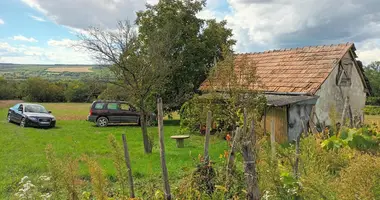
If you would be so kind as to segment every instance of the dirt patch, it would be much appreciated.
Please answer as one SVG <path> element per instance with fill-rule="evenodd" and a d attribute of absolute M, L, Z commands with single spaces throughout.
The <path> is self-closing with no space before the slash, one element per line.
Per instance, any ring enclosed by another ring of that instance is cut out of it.
<path fill-rule="evenodd" d="M 0 100 L 0 109 L 3 108 L 8 108 L 15 105 L 15 104 L 23 102 L 22 100 Z"/>
<path fill-rule="evenodd" d="M 90 69 L 92 69 L 92 67 L 55 67 L 53 68 L 48 68 L 47 71 L 52 72 L 61 72 L 59 73 L 66 72 L 94 72 Z"/>

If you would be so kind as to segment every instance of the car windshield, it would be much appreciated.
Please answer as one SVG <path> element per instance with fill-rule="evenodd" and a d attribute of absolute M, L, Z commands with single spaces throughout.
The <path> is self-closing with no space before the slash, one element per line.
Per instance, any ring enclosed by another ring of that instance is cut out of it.
<path fill-rule="evenodd" d="M 48 113 L 48 112 L 43 106 L 37 105 L 26 105 L 25 108 L 25 112 L 40 113 Z"/>

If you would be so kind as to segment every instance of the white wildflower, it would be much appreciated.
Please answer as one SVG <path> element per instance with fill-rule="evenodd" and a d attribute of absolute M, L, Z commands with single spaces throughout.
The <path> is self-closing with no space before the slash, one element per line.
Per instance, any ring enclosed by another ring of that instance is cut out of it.
<path fill-rule="evenodd" d="M 45 200 L 49 199 L 52 195 L 53 194 L 47 193 L 43 194 L 40 196 L 40 197 Z"/>
<path fill-rule="evenodd" d="M 269 196 L 269 191 L 265 191 L 263 196 L 262 199 L 267 200 L 269 200 L 270 194 Z"/>
<path fill-rule="evenodd" d="M 28 176 L 24 176 L 19 183 L 20 184 L 24 183 L 25 180 L 29 178 Z"/>
<path fill-rule="evenodd" d="M 40 175 L 39 180 L 46 181 L 50 181 L 51 178 L 47 176 L 43 176 L 45 175 L 41 176 Z"/>

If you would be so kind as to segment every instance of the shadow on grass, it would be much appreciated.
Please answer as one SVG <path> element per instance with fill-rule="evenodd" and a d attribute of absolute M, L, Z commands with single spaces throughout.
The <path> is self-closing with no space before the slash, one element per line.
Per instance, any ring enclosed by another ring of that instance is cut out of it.
<path fill-rule="evenodd" d="M 164 120 L 164 125 L 169 126 L 179 126 L 180 124 L 180 120 Z"/>
<path fill-rule="evenodd" d="M 108 127 L 140 127 L 140 125 L 133 123 L 111 123 L 106 126 Z M 164 120 L 164 126 L 179 126 L 180 124 L 180 120 Z M 90 126 L 94 127 L 98 127 L 96 124 L 93 124 Z M 147 126 L 150 127 L 156 127 L 159 125 L 155 124 L 154 126 Z M 99 128 L 103 128 L 101 127 L 99 127 Z"/>

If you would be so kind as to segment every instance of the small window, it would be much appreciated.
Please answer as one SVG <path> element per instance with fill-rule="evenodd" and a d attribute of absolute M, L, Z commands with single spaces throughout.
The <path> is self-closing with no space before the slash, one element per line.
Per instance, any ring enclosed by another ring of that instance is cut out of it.
<path fill-rule="evenodd" d="M 118 110 L 118 106 L 119 107 L 117 103 L 108 103 L 107 108 L 108 109 L 114 110 Z"/>
<path fill-rule="evenodd" d="M 103 109 L 104 107 L 104 103 L 96 103 L 94 109 Z"/>
<path fill-rule="evenodd" d="M 351 84 L 351 76 L 352 72 L 353 64 L 352 62 L 342 62 L 342 60 L 339 64 L 338 68 L 338 72 L 336 78 L 336 84 L 339 86 L 350 86 Z"/>
<path fill-rule="evenodd" d="M 123 110 L 129 110 L 127 111 L 131 110 L 131 109 L 130 105 L 126 104 L 120 104 L 120 108 Z"/>

